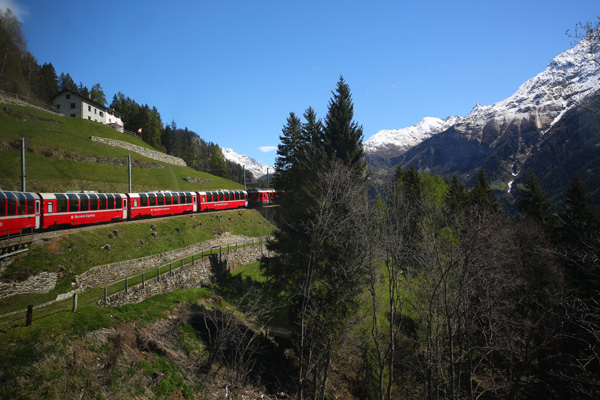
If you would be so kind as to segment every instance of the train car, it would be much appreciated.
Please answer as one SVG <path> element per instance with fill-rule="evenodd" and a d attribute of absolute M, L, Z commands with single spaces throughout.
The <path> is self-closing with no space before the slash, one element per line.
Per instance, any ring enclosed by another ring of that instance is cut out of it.
<path fill-rule="evenodd" d="M 93 224 L 115 221 L 126 220 L 128 216 L 127 198 L 125 194 L 109 194 L 90 192 L 69 192 L 65 193 L 40 193 L 42 204 L 42 219 L 41 228 L 46 229 L 54 227 L 60 227 Z"/>
<path fill-rule="evenodd" d="M 196 192 L 181 192 L 159 191 L 158 192 L 138 193 L 131 193 L 126 196 L 129 198 L 129 218 L 133 219 L 153 217 L 158 216 L 180 214 L 198 211 L 198 196 Z"/>
<path fill-rule="evenodd" d="M 248 202 L 250 207 L 259 207 L 274 204 L 276 198 L 276 194 L 275 190 L 271 189 L 253 189 L 248 191 Z"/>
<path fill-rule="evenodd" d="M 22 230 L 32 230 L 40 228 L 41 220 L 41 203 L 40 196 L 35 193 L 6 191 L 0 191 L 0 237 L 21 233 Z"/>
<path fill-rule="evenodd" d="M 247 207 L 248 203 L 248 199 L 247 192 L 243 191 L 226 191 L 221 190 L 215 191 L 198 192 L 198 197 L 199 211 L 214 210 L 233 209 L 243 207 Z"/>

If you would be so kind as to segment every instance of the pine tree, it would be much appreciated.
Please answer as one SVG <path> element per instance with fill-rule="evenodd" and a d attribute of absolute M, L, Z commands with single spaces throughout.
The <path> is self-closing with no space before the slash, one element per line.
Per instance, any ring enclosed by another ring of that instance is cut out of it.
<path fill-rule="evenodd" d="M 106 105 L 107 101 L 106 102 L 106 97 L 100 83 L 97 83 L 92 86 L 90 93 L 91 97 L 91 99 L 94 101 L 104 106 Z"/>
<path fill-rule="evenodd" d="M 524 183 L 524 187 L 519 192 L 516 207 L 517 211 L 523 216 L 528 216 L 533 218 L 543 224 L 547 222 L 551 211 L 551 204 L 545 191 L 541 187 L 536 175 L 530 170 L 528 175 Z"/>
<path fill-rule="evenodd" d="M 37 94 L 39 98 L 45 102 L 50 103 L 55 95 L 58 93 L 58 78 L 55 69 L 51 63 L 45 63 L 40 70 L 40 74 L 39 85 L 37 90 Z"/>
<path fill-rule="evenodd" d="M 356 296 L 363 290 L 361 284 L 365 274 L 364 264 L 361 257 L 362 237 L 356 234 L 365 224 L 365 217 L 360 208 L 367 204 L 364 187 L 364 165 L 362 145 L 362 129 L 353 119 L 353 107 L 348 86 L 341 79 L 329 104 L 329 111 L 323 129 L 311 107 L 303 114 L 307 122 L 303 123 L 291 112 L 282 131 L 276 164 L 277 177 L 276 188 L 285 191 L 275 224 L 278 228 L 274 233 L 275 240 L 269 242 L 269 247 L 277 256 L 264 261 L 261 265 L 264 273 L 277 288 L 284 288 L 290 299 L 291 340 L 295 343 L 299 361 L 298 394 L 301 399 L 308 375 L 312 375 L 320 383 L 313 386 L 313 398 L 319 390 L 324 397 L 332 354 L 346 327 L 346 323 L 354 308 Z"/>
<path fill-rule="evenodd" d="M 480 169 L 478 173 L 477 180 L 473 188 L 470 193 L 471 204 L 472 204 L 477 212 L 492 214 L 499 211 L 499 205 L 489 185 L 487 177 L 483 169 Z"/>
<path fill-rule="evenodd" d="M 444 204 L 447 215 L 456 215 L 460 213 L 466 209 L 469 203 L 469 195 L 466 190 L 465 187 L 455 174 L 454 174 L 451 180 L 446 194 L 444 197 Z"/>
<path fill-rule="evenodd" d="M 366 165 L 364 159 L 364 151 L 362 146 L 363 136 L 363 127 L 353 120 L 354 114 L 354 107 L 349 87 L 345 82 L 341 75 L 334 93 L 332 92 L 333 97 L 331 98 L 328 107 L 328 111 L 324 123 L 324 147 L 325 153 L 330 160 L 339 159 L 346 165 L 353 169 L 364 170 Z"/>
<path fill-rule="evenodd" d="M 225 159 L 219 146 L 215 145 L 213 149 L 212 154 L 210 159 L 210 163 L 211 173 L 218 176 L 227 177 L 227 163 Z"/>
<path fill-rule="evenodd" d="M 277 149 L 277 157 L 275 161 L 275 172 L 274 185 L 275 189 L 286 192 L 290 192 L 292 180 L 293 168 L 297 164 L 298 158 L 298 149 L 301 143 L 302 129 L 302 123 L 295 113 L 291 112 L 288 117 L 285 125 L 282 129 L 282 135 L 280 135 L 280 143 Z"/>

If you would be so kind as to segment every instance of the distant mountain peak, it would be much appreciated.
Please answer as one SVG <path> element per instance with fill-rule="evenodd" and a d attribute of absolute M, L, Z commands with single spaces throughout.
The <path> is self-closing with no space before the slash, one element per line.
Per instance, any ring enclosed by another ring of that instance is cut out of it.
<path fill-rule="evenodd" d="M 590 52 L 590 45 L 588 39 L 583 39 L 578 44 L 555 57 L 541 73 L 523 83 L 513 95 L 492 105 L 482 105 L 478 102 L 466 117 L 449 117 L 445 119 L 426 117 L 414 126 L 400 129 L 381 130 L 363 142 L 366 154 L 384 152 L 391 157 L 393 151 L 397 157 L 432 136 L 442 132 L 452 126 L 459 132 L 480 135 L 485 125 L 493 122 L 500 126 L 513 121 L 533 119 L 538 128 L 544 133 L 565 114 L 569 109 L 583 100 L 587 95 L 600 88 L 599 55 Z"/>
<path fill-rule="evenodd" d="M 260 163 L 253 158 L 245 155 L 241 155 L 236 152 L 230 148 L 221 148 L 222 153 L 225 159 L 236 163 L 245 167 L 245 169 L 251 172 L 256 181 L 269 173 L 271 174 L 274 172 L 274 168 L 264 163 Z"/>
<path fill-rule="evenodd" d="M 430 117 L 425 117 L 415 125 L 406 128 L 400 129 L 382 130 L 377 133 L 364 142 L 364 150 L 368 153 L 375 152 L 381 150 L 390 150 L 394 149 L 400 152 L 405 151 L 432 136 L 447 129 L 455 123 L 457 117 L 449 117 L 445 119 Z"/>

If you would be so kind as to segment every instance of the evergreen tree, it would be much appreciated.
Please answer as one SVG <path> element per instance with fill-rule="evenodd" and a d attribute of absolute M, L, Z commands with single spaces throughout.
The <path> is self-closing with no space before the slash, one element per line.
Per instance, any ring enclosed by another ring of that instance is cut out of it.
<path fill-rule="evenodd" d="M 58 78 L 55 69 L 51 63 L 45 63 L 40 70 L 40 74 L 39 85 L 37 91 L 36 91 L 39 98 L 46 103 L 50 103 L 59 90 L 58 87 Z"/>
<path fill-rule="evenodd" d="M 533 218 L 544 225 L 547 222 L 551 211 L 551 204 L 545 191 L 541 187 L 536 175 L 530 170 L 528 175 L 524 183 L 524 187 L 519 192 L 516 207 L 517 211 L 523 216 L 528 216 Z"/>
<path fill-rule="evenodd" d="M 70 91 L 74 93 L 78 93 L 78 88 L 77 86 L 72 78 L 69 73 L 66 74 L 62 73 L 61 74 L 58 81 L 59 91 Z"/>
<path fill-rule="evenodd" d="M 354 112 L 352 99 L 349 87 L 345 82 L 341 75 L 335 92 L 331 92 L 333 96 L 330 100 L 328 107 L 328 111 L 324 121 L 324 147 L 325 153 L 328 159 L 339 159 L 346 165 L 353 169 L 364 170 L 366 166 L 364 159 L 364 151 L 362 146 L 363 136 L 363 127 L 353 120 Z"/>
<path fill-rule="evenodd" d="M 227 177 L 227 163 L 223 155 L 219 146 L 215 145 L 213 149 L 212 154 L 210 160 L 210 165 L 211 173 L 218 176 Z"/>
<path fill-rule="evenodd" d="M 397 170 L 396 175 L 400 175 L 400 180 L 399 184 L 401 185 L 403 191 L 409 200 L 413 202 L 417 202 L 421 201 L 423 194 L 423 186 L 420 175 L 412 163 L 411 163 L 408 170 L 402 173 Z"/>
<path fill-rule="evenodd" d="M 483 169 L 480 169 L 478 173 L 477 180 L 473 188 L 470 193 L 471 204 L 475 207 L 476 212 L 492 214 L 499 211 L 499 205 L 494 195 L 493 194 L 488 182 L 487 177 Z"/>
<path fill-rule="evenodd" d="M 320 119 L 317 119 L 316 113 L 312 107 L 310 107 L 304 112 L 303 116 L 306 122 L 302 126 L 302 131 L 303 141 L 309 144 L 313 148 L 322 148 L 323 132 L 323 125 Z"/>
<path fill-rule="evenodd" d="M 361 250 L 363 241 L 357 233 L 365 223 L 364 213 L 359 209 L 367 203 L 364 185 L 364 165 L 362 145 L 362 129 L 353 119 L 353 109 L 348 86 L 340 79 L 337 90 L 330 102 L 328 115 L 321 135 L 321 126 L 312 108 L 306 109 L 304 124 L 291 112 L 283 128 L 276 163 L 276 188 L 285 191 L 276 222 L 275 240 L 269 243 L 269 248 L 278 255 L 260 264 L 265 274 L 276 287 L 285 289 L 289 296 L 292 337 L 299 358 L 298 393 L 300 399 L 309 376 L 313 376 L 313 398 L 320 392 L 324 398 L 332 354 L 345 329 L 354 308 L 356 296 L 361 292 L 365 272 Z"/>
<path fill-rule="evenodd" d="M 594 204 L 594 198 L 588 191 L 582 179 L 576 175 L 572 180 L 567 190 L 563 207 L 559 215 L 558 237 L 562 245 L 572 250 L 573 254 L 578 253 L 584 255 L 590 251 L 598 253 L 594 256 L 582 256 L 581 258 L 592 260 L 600 258 L 600 212 Z"/>
<path fill-rule="evenodd" d="M 448 189 L 444 198 L 444 202 L 445 210 L 448 215 L 456 215 L 460 213 L 466 209 L 469 203 L 469 195 L 466 190 L 464 185 L 459 180 L 456 174 L 454 174 L 449 184 Z"/>
<path fill-rule="evenodd" d="M 302 129 L 302 123 L 295 113 L 291 112 L 288 117 L 285 125 L 282 129 L 282 135 L 280 135 L 280 143 L 277 149 L 277 157 L 275 161 L 275 172 L 274 185 L 275 189 L 286 192 L 290 192 L 292 188 L 290 187 L 292 182 L 293 167 L 297 166 L 298 156 L 298 149 L 301 143 Z"/>
<path fill-rule="evenodd" d="M 90 93 L 89 89 L 80 82 L 77 92 L 79 95 L 86 99 L 89 99 L 90 97 Z"/>
<path fill-rule="evenodd" d="M 90 93 L 91 97 L 91 99 L 94 101 L 104 106 L 107 104 L 106 97 L 100 83 L 97 83 L 92 86 Z"/>

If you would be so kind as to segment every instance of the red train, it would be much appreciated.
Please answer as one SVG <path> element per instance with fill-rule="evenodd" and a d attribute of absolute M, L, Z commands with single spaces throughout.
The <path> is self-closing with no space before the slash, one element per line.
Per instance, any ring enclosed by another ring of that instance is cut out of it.
<path fill-rule="evenodd" d="M 51 193 L 36 193 L 0 191 L 0 237 L 17 234 L 26 229 L 43 230 L 52 228 L 105 223 L 110 222 L 207 211 L 232 209 L 251 206 L 261 206 L 274 203 L 276 196 L 275 192 L 269 189 L 263 190 L 254 189 L 249 191 L 237 190 L 222 190 L 198 192 L 182 192 L 160 191 L 144 193 L 109 193 L 83 192 Z"/>

